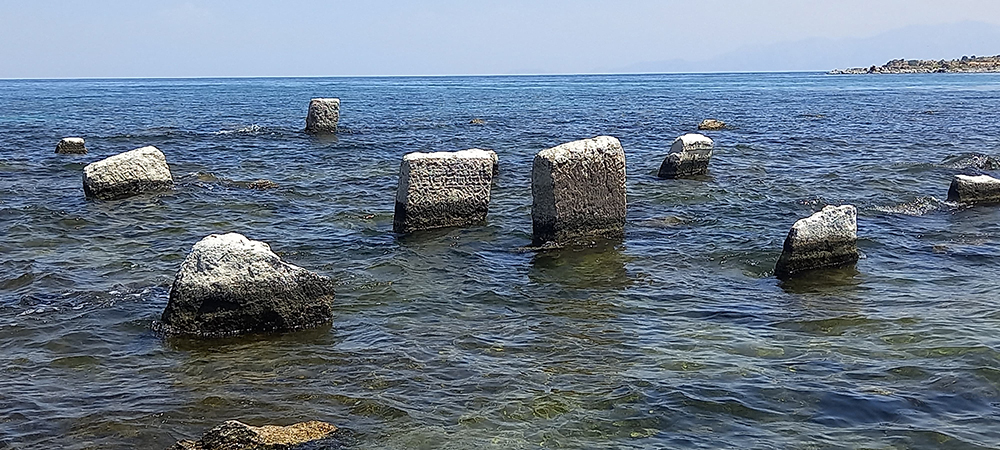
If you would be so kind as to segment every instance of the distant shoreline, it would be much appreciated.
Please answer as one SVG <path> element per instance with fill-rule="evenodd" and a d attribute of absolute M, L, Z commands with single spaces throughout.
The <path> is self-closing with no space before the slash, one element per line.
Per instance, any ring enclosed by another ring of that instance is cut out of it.
<path fill-rule="evenodd" d="M 881 66 L 873 66 L 865 68 L 834 69 L 828 74 L 902 74 L 925 73 L 995 73 L 1000 72 L 1000 55 L 983 57 L 967 56 L 952 60 L 911 60 L 895 59 Z"/>

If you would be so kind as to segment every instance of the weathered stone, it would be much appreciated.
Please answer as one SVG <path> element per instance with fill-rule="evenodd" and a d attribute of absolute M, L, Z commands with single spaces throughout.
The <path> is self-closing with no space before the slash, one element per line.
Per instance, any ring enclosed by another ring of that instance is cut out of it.
<path fill-rule="evenodd" d="M 857 209 L 849 204 L 841 206 L 828 206 L 807 218 L 798 220 L 790 230 L 785 240 L 782 253 L 775 267 L 775 276 L 784 279 L 808 270 L 846 266 L 855 264 L 859 258 L 859 252 L 857 246 Z"/>
<path fill-rule="evenodd" d="M 716 130 L 721 130 L 726 128 L 726 123 L 715 119 L 704 119 L 698 126 L 698 130 L 707 130 L 711 131 Z"/>
<path fill-rule="evenodd" d="M 85 146 L 85 142 L 84 138 L 72 137 L 61 139 L 56 146 L 55 153 L 60 154 L 86 154 L 87 150 Z"/>
<path fill-rule="evenodd" d="M 470 120 L 469 124 L 478 125 L 483 125 L 486 123 L 484 119 L 479 118 L 475 118 L 471 120 Z"/>
<path fill-rule="evenodd" d="M 658 173 L 659 178 L 673 178 L 686 176 L 701 175 L 707 173 L 714 147 L 714 142 L 704 135 L 691 133 L 681 136 L 674 140 L 667 156 L 662 163 Z"/>
<path fill-rule="evenodd" d="M 84 168 L 83 183 L 85 194 L 89 197 L 95 197 L 101 199 L 112 199 L 121 198 L 145 192 L 152 192 L 173 189 L 173 180 L 164 155 L 161 151 L 151 145 L 119 154 L 88 165 Z"/>
<path fill-rule="evenodd" d="M 328 278 L 282 261 L 264 242 L 250 240 L 236 232 L 222 235 L 213 234 L 196 243 L 176 274 L 162 320 L 168 333 L 211 337 L 256 332 L 269 332 L 293 330 L 317 326 L 331 322 L 333 313 L 334 282 Z"/>
<path fill-rule="evenodd" d="M 306 131 L 310 133 L 336 133 L 339 120 L 340 100 L 337 98 L 315 98 L 310 101 L 306 123 Z"/>
<path fill-rule="evenodd" d="M 183 440 L 177 443 L 168 450 L 291 450 L 310 442 L 326 438 L 338 430 L 336 426 L 328 423 L 316 421 L 304 422 L 282 427 L 270 425 L 259 427 L 250 426 L 238 421 L 230 420 L 210 430 L 198 441 Z"/>
<path fill-rule="evenodd" d="M 264 179 L 260 179 L 248 183 L 246 188 L 257 190 L 262 190 L 278 188 L 279 186 L 278 184 L 270 180 Z"/>
<path fill-rule="evenodd" d="M 601 136 L 567 143 L 541 151 L 535 156 L 532 171 L 532 195 L 533 246 L 542 246 L 547 242 L 568 243 L 582 237 L 599 236 L 615 239 L 623 237 L 626 213 L 626 172 L 624 151 L 618 139 L 608 136 Z"/>
<path fill-rule="evenodd" d="M 955 202 L 969 203 L 982 202 L 1000 202 L 1000 180 L 986 175 L 973 176 L 961 175 L 956 175 L 951 183 L 948 195 L 948 201 Z"/>
<path fill-rule="evenodd" d="M 491 188 L 497 157 L 492 150 L 470 149 L 456 152 L 411 153 L 404 156 L 401 164 L 396 199 L 393 229 L 400 233 L 433 228 L 468 225 L 485 221 L 490 200 Z"/>

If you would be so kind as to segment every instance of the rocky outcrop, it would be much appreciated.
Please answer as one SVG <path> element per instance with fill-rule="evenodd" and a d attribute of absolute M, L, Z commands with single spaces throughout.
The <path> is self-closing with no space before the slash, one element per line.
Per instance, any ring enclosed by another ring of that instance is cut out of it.
<path fill-rule="evenodd" d="M 892 60 L 881 66 L 872 66 L 864 68 L 835 69 L 829 74 L 903 74 L 926 73 L 985 73 L 1000 72 L 1000 55 L 983 57 L 965 56 L 959 59 L 947 60 L 910 60 L 898 59 Z"/>
<path fill-rule="evenodd" d="M 714 147 L 714 142 L 704 135 L 691 133 L 676 138 L 671 146 L 670 151 L 660 166 L 658 177 L 663 178 L 673 178 L 700 175 L 707 173 Z"/>
<path fill-rule="evenodd" d="M 258 427 L 250 426 L 238 421 L 232 420 L 209 430 L 199 441 L 181 440 L 174 445 L 168 450 L 293 450 L 302 446 L 307 443 L 330 437 L 339 429 L 335 426 L 328 423 L 316 421 L 305 422 L 282 427 L 269 425 Z"/>
<path fill-rule="evenodd" d="M 704 119 L 698 126 L 698 130 L 706 130 L 713 131 L 722 130 L 726 128 L 726 123 L 722 121 L 714 119 Z"/>
<path fill-rule="evenodd" d="M 859 252 L 857 246 L 857 209 L 849 204 L 840 206 L 827 206 L 822 210 L 806 218 L 797 221 L 790 230 L 785 240 L 782 253 L 775 267 L 775 275 L 779 278 L 785 279 L 809 270 L 853 265 L 859 260 Z"/>
<path fill-rule="evenodd" d="M 86 154 L 87 150 L 85 146 L 85 140 L 82 138 L 76 137 L 62 138 L 57 144 L 55 151 L 58 154 Z"/>
<path fill-rule="evenodd" d="M 336 133 L 339 121 L 340 100 L 337 98 L 315 98 L 310 101 L 306 123 L 306 132 L 315 134 L 326 133 Z"/>
<path fill-rule="evenodd" d="M 961 175 L 956 175 L 951 183 L 948 195 L 948 201 L 955 202 L 969 203 L 986 202 L 1000 202 L 1000 180 L 986 175 L 973 176 Z"/>
<path fill-rule="evenodd" d="M 470 149 L 456 152 L 411 153 L 404 156 L 401 165 L 396 197 L 393 230 L 400 233 L 436 228 L 468 225 L 485 221 L 489 206 L 491 189 L 497 157 L 492 150 Z"/>
<path fill-rule="evenodd" d="M 169 296 L 169 301 L 161 317 L 166 333 L 210 337 L 259 332 L 271 332 L 301 329 L 330 323 L 333 316 L 334 282 L 330 279 L 282 261 L 264 242 L 250 240 L 236 232 L 222 235 L 213 234 L 196 243 L 176 274 Z"/>
<path fill-rule="evenodd" d="M 83 185 L 85 193 L 88 197 L 94 197 L 105 200 L 121 198 L 141 193 L 168 190 L 173 188 L 173 180 L 164 155 L 160 150 L 152 146 L 148 146 L 119 154 L 88 165 L 84 168 L 83 179 Z"/>
<path fill-rule="evenodd" d="M 532 203 L 533 246 L 542 246 L 548 243 L 569 243 L 583 237 L 600 236 L 611 238 L 623 237 L 626 212 L 626 172 L 624 151 L 618 139 L 608 136 L 598 137 L 571 142 L 541 151 L 535 156 L 532 171 Z"/>

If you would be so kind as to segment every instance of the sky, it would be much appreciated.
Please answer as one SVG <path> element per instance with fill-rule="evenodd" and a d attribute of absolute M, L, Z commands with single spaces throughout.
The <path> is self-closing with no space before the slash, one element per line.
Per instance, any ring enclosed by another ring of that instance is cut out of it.
<path fill-rule="evenodd" d="M 271 76 L 430 75 L 819 70 L 885 63 L 889 58 L 956 58 L 967 54 L 1000 55 L 1000 0 L 626 0 L 520 0 L 486 1 L 432 0 L 419 1 L 257 0 L 97 0 L 85 1 L 31 0 L 0 0 L 0 78 Z"/>

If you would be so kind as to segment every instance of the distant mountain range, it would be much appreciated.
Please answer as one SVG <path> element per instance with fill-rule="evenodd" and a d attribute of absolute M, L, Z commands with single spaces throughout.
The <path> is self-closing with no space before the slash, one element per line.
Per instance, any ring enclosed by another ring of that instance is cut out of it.
<path fill-rule="evenodd" d="M 836 68 L 867 67 L 901 57 L 929 60 L 951 59 L 965 55 L 994 55 L 1000 52 L 1000 26 L 981 22 L 962 22 L 953 24 L 909 26 L 865 38 L 846 38 L 842 39 L 816 38 L 756 47 L 747 47 L 703 60 L 675 60 L 643 62 L 615 69 L 609 72 L 630 73 L 780 71 L 829 71 Z"/>

